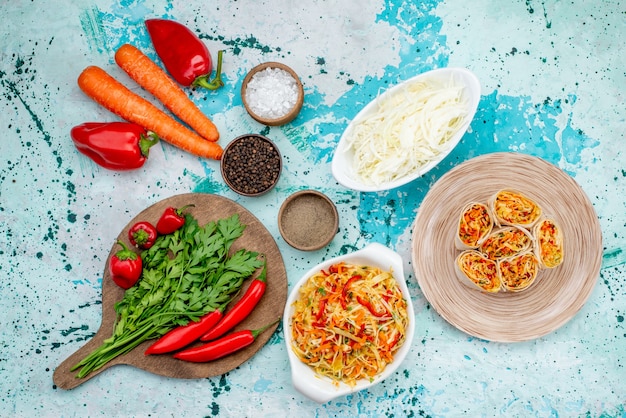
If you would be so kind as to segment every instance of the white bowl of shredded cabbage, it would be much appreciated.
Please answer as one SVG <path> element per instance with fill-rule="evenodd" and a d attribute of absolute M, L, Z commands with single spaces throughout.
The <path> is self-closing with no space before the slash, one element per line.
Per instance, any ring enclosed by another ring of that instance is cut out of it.
<path fill-rule="evenodd" d="M 457 145 L 467 130 L 476 112 L 481 95 L 480 84 L 476 76 L 469 70 L 462 68 L 441 68 L 417 75 L 385 91 L 364 107 L 349 124 L 340 139 L 332 160 L 332 173 L 336 180 L 345 187 L 364 192 L 374 192 L 392 189 L 410 182 L 423 175 L 440 163 Z"/>
<path fill-rule="evenodd" d="M 403 269 L 403 261 L 399 254 L 380 244 L 374 243 L 360 250 L 324 261 L 306 272 L 292 290 L 287 300 L 283 321 L 283 328 L 294 387 L 305 396 L 319 403 L 325 403 L 335 398 L 369 388 L 395 373 L 411 349 L 414 333 L 414 311 Z M 374 273 L 355 273 L 352 269 L 365 269 Z M 355 364 L 364 359 L 365 367 L 356 368 Z M 348 378 L 348 373 L 366 376 L 358 378 Z M 323 277 L 321 282 L 314 282 L 321 272 Z"/>

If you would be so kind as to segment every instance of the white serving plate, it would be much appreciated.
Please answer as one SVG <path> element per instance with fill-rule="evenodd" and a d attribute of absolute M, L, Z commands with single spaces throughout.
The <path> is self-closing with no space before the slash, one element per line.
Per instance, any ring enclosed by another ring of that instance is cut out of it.
<path fill-rule="evenodd" d="M 481 94 L 480 84 L 477 77 L 469 70 L 462 68 L 442 68 L 423 73 L 409 79 L 389 89 L 366 105 L 354 118 L 349 124 L 341 136 L 333 157 L 331 168 L 333 176 L 341 185 L 354 190 L 366 192 L 376 192 L 395 188 L 410 182 L 423 175 L 439 164 L 457 145 L 467 130 L 476 112 Z M 417 170 L 403 177 L 377 185 L 363 184 L 354 173 L 353 162 L 354 153 L 348 145 L 347 138 L 351 135 L 355 125 L 368 116 L 377 111 L 378 102 L 403 91 L 407 84 L 428 79 L 449 79 L 452 77 L 465 86 L 465 93 L 468 99 L 469 107 L 466 119 L 456 134 L 450 139 L 448 149 L 440 154 L 438 158 L 423 166 Z"/>
<path fill-rule="evenodd" d="M 283 320 L 283 328 L 290 366 L 293 384 L 296 389 L 309 398 L 320 403 L 325 403 L 335 398 L 360 391 L 379 383 L 396 371 L 407 355 L 411 347 L 414 335 L 415 318 L 414 310 L 404 275 L 403 262 L 401 256 L 387 247 L 377 243 L 373 243 L 361 250 L 327 260 L 317 265 L 304 274 L 294 287 L 287 300 Z M 385 270 L 392 269 L 395 278 L 407 302 L 408 325 L 405 342 L 395 354 L 393 362 L 387 365 L 383 372 L 377 376 L 373 380 L 363 379 L 357 382 L 356 386 L 352 387 L 344 383 L 338 383 L 327 377 L 318 375 L 314 372 L 312 368 L 301 362 L 292 349 L 291 320 L 294 309 L 293 304 L 297 298 L 300 287 L 313 275 L 319 271 L 341 261 L 378 267 Z"/>

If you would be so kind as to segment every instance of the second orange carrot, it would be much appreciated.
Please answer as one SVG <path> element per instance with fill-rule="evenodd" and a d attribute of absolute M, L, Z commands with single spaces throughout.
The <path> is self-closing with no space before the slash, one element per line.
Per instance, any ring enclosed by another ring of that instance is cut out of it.
<path fill-rule="evenodd" d="M 128 75 L 165 105 L 168 109 L 206 140 L 215 141 L 219 140 L 219 132 L 214 124 L 195 104 L 170 76 L 145 54 L 137 48 L 129 44 L 124 44 L 116 51 L 115 58 L 117 63 Z"/>

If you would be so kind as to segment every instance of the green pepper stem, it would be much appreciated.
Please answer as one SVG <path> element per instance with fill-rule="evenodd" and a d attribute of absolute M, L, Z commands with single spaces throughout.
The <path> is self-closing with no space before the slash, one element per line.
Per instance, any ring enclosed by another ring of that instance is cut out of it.
<path fill-rule="evenodd" d="M 119 251 L 115 254 L 120 261 L 129 260 L 133 260 L 137 259 L 138 255 L 127 247 L 122 241 L 118 240 L 117 242 L 123 249 Z"/>
<path fill-rule="evenodd" d="M 261 328 L 253 330 L 250 331 L 254 339 L 256 339 L 258 336 L 259 335 L 266 330 L 276 324 L 280 321 L 280 318 L 278 318 L 278 319 L 271 323 L 266 325 Z"/>
<path fill-rule="evenodd" d="M 265 283 L 267 282 L 267 261 L 263 255 L 264 261 L 263 268 L 260 274 L 259 275 L 256 279 L 258 281 Z"/>
<path fill-rule="evenodd" d="M 196 86 L 205 88 L 211 90 L 216 90 L 224 85 L 224 84 L 221 78 L 222 67 L 223 55 L 223 50 L 219 50 L 218 53 L 217 65 L 216 70 L 216 74 L 213 80 L 209 80 L 210 74 L 203 75 L 198 77 L 193 81 L 192 86 Z"/>
<path fill-rule="evenodd" d="M 139 145 L 142 155 L 147 158 L 149 156 L 149 152 L 150 148 L 159 142 L 159 137 L 153 132 L 148 132 L 147 135 L 141 135 L 139 141 Z"/>
<path fill-rule="evenodd" d="M 184 206 L 176 209 L 175 211 L 177 215 L 182 216 L 184 211 L 188 209 L 188 208 L 192 208 L 195 207 L 195 204 L 188 204 Z"/>

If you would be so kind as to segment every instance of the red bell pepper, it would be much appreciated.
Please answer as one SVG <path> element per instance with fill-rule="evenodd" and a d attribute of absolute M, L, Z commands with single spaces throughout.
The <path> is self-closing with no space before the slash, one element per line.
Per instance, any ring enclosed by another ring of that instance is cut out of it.
<path fill-rule="evenodd" d="M 391 317 L 383 305 L 382 307 L 382 311 L 378 311 L 377 309 L 371 301 L 371 300 L 365 298 L 360 296 L 357 296 L 357 301 L 362 305 L 368 309 L 373 316 L 380 318 L 384 318 Z"/>
<path fill-rule="evenodd" d="M 211 341 L 221 336 L 241 322 L 249 315 L 259 302 L 266 289 L 266 279 L 267 267 L 265 263 L 263 269 L 256 279 L 254 279 L 242 297 L 237 302 L 224 316 L 217 324 L 201 337 L 201 341 Z"/>
<path fill-rule="evenodd" d="M 96 163 L 105 168 L 113 170 L 129 170 L 136 169 L 144 165 L 149 155 L 149 149 L 159 141 L 158 136 L 152 132 L 148 133 L 144 128 L 136 124 L 127 122 L 87 122 L 72 128 L 70 135 L 78 151 L 92 159 Z"/>
<path fill-rule="evenodd" d="M 327 303 L 327 299 L 320 299 L 319 302 L 318 306 L 318 310 L 315 314 L 314 319 L 315 317 L 315 321 L 312 322 L 312 326 L 318 328 L 325 328 L 327 319 L 325 313 Z"/>
<path fill-rule="evenodd" d="M 358 275 L 354 275 L 346 282 L 342 290 L 342 296 L 340 300 L 341 306 L 342 304 L 343 309 L 347 309 L 348 298 L 351 294 L 349 293 L 349 289 L 354 281 L 362 279 L 362 276 Z"/>
<path fill-rule="evenodd" d="M 174 358 L 191 362 L 206 362 L 213 361 L 238 351 L 252 344 L 261 333 L 276 323 L 278 321 L 256 330 L 243 330 L 229 334 L 219 339 L 200 346 L 190 348 L 174 354 Z"/>
<path fill-rule="evenodd" d="M 327 302 L 327 300 L 325 299 L 320 299 L 317 313 L 315 314 L 315 318 L 318 322 L 319 321 L 326 315 L 324 315 L 325 313 Z"/>
<path fill-rule="evenodd" d="M 158 235 L 158 233 L 155 226 L 154 226 L 149 222 L 145 221 L 141 221 L 136 223 L 129 229 L 128 234 L 131 244 L 141 249 L 148 249 L 153 246 Z"/>
<path fill-rule="evenodd" d="M 166 208 L 157 223 L 156 228 L 158 233 L 164 235 L 172 233 L 179 229 L 184 225 L 185 221 L 184 211 L 189 207 L 192 207 L 196 205 L 190 204 L 178 209 L 173 207 Z"/>
<path fill-rule="evenodd" d="M 115 253 L 111 258 L 109 262 L 109 270 L 112 279 L 116 284 L 124 289 L 128 289 L 134 285 L 140 278 L 142 271 L 142 260 L 140 256 L 127 248 L 123 242 L 119 241 L 117 243 L 122 246 L 122 250 Z"/>
<path fill-rule="evenodd" d="M 211 80 L 212 62 L 210 54 L 206 46 L 195 33 L 182 24 L 175 21 L 164 19 L 147 19 L 145 23 L 150 37 L 157 53 L 167 70 L 178 83 L 186 87 L 195 86 L 206 88 L 210 90 L 216 90 L 224 85 L 221 76 L 222 59 L 223 51 L 218 51 L 218 59 L 215 79 Z"/>

